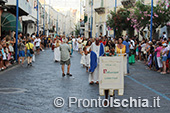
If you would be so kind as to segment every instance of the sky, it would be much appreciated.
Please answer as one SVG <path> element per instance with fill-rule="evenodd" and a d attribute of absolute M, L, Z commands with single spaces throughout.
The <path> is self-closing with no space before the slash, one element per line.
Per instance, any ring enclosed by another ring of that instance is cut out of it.
<path fill-rule="evenodd" d="M 69 10 L 70 8 L 75 9 L 79 9 L 80 7 L 79 3 L 80 5 L 80 0 L 51 0 L 46 0 L 46 2 L 48 5 L 50 1 L 51 1 L 51 6 L 55 8 L 65 10 Z"/>

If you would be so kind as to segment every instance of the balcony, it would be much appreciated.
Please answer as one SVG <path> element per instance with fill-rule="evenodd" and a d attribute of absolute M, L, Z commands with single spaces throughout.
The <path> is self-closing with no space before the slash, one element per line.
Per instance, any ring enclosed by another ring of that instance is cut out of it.
<path fill-rule="evenodd" d="M 102 0 L 99 2 L 95 2 L 94 6 L 94 10 L 99 14 L 104 14 L 105 12 L 105 8 L 103 2 L 103 0 Z M 99 0 L 98 0 L 98 1 L 99 1 Z"/>
<path fill-rule="evenodd" d="M 136 0 L 123 0 L 121 1 L 122 5 L 126 8 L 129 8 L 134 6 Z"/>

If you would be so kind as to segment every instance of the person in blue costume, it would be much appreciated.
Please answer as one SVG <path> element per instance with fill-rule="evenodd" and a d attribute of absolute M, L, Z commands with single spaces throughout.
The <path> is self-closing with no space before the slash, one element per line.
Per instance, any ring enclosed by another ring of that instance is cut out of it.
<path fill-rule="evenodd" d="M 102 43 L 100 44 L 98 39 L 96 39 L 96 41 L 92 46 L 92 50 L 91 48 L 92 51 L 90 57 L 90 68 L 89 73 L 90 71 L 89 78 L 89 83 L 92 84 L 94 83 L 99 84 L 99 65 L 98 67 L 99 61 L 99 56 L 103 56 L 104 54 L 104 47 Z"/>

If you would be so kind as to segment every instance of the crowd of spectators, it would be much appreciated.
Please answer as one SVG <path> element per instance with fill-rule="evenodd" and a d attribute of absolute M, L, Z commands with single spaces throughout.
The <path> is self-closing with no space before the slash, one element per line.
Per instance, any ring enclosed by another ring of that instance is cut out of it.
<path fill-rule="evenodd" d="M 18 33 L 17 51 L 17 59 L 15 54 L 16 52 L 16 36 L 14 31 L 9 34 L 11 35 L 4 35 L 0 37 L 0 71 L 2 71 L 15 64 L 23 64 L 25 60 L 26 56 L 28 56 L 27 51 L 26 45 L 29 41 L 34 45 L 34 49 L 35 51 L 32 57 L 33 57 L 33 61 L 35 61 L 35 54 L 39 54 L 41 52 L 39 51 L 44 51 L 44 48 L 49 47 L 51 47 L 52 41 L 52 36 L 49 36 L 47 39 L 45 35 L 40 35 L 38 36 L 34 33 L 30 35 L 29 34 L 25 35 L 24 36 L 22 32 Z"/>

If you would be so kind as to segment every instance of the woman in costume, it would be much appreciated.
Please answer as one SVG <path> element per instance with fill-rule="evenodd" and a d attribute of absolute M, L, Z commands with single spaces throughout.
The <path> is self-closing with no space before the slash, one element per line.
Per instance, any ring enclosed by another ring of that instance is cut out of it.
<path fill-rule="evenodd" d="M 118 40 L 118 44 L 116 46 L 116 54 L 117 52 L 118 56 L 125 55 L 126 53 L 126 47 L 123 43 L 122 45 L 123 39 L 121 36 Z"/>
<path fill-rule="evenodd" d="M 54 48 L 54 58 L 55 62 L 59 62 L 60 60 L 60 47 L 61 41 L 60 40 L 56 40 L 56 42 Z"/>
<path fill-rule="evenodd" d="M 126 47 L 123 43 L 123 39 L 121 36 L 118 40 L 118 44 L 116 46 L 116 51 L 115 49 L 117 56 L 124 56 L 123 59 L 124 63 L 123 68 L 124 66 L 124 72 L 123 70 L 125 76 L 127 73 L 127 58 L 125 57 L 126 55 Z"/>
<path fill-rule="evenodd" d="M 85 61 L 86 72 L 88 72 L 90 65 L 90 50 L 92 42 L 89 40 L 86 44 L 85 49 L 86 47 L 85 56 L 84 62 Z"/>

